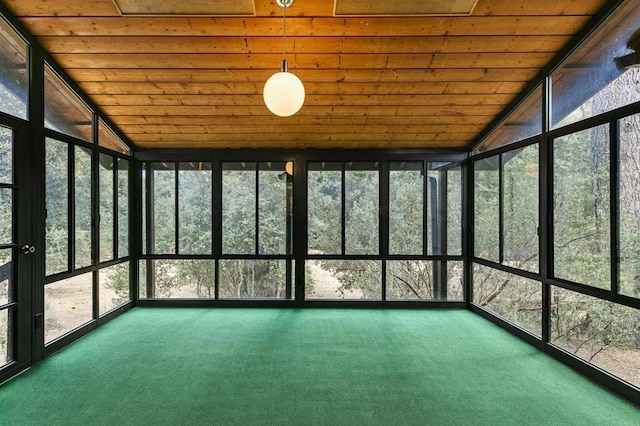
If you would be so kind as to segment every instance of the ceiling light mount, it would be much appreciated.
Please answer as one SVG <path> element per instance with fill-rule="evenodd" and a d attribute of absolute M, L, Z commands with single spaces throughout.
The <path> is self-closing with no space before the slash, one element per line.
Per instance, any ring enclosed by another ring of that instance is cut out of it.
<path fill-rule="evenodd" d="M 298 112 L 304 103 L 305 95 L 305 91 L 304 86 L 298 77 L 288 71 L 288 66 L 286 58 L 286 9 L 293 4 L 293 0 L 276 0 L 276 3 L 283 8 L 283 55 L 281 71 L 274 74 L 266 81 L 263 92 L 263 98 L 266 105 L 269 110 L 276 115 L 284 117 L 290 116 Z"/>

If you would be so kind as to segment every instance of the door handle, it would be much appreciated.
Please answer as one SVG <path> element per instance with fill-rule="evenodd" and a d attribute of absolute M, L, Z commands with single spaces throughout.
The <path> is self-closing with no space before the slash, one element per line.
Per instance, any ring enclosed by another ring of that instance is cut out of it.
<path fill-rule="evenodd" d="M 25 253 L 25 255 L 34 253 L 36 250 L 36 248 L 27 244 L 27 245 L 22 246 L 21 250 L 24 255 Z"/>

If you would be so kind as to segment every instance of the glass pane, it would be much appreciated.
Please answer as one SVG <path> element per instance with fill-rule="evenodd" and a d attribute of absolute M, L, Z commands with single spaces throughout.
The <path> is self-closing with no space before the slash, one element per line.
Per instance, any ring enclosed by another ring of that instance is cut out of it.
<path fill-rule="evenodd" d="M 629 44 L 640 24 L 640 10 L 637 6 L 637 2 L 628 1 L 601 27 L 556 71 L 552 75 L 552 127 L 555 128 L 579 121 L 629 104 L 640 101 L 640 93 L 637 89 L 637 83 L 640 79 L 640 68 L 625 68 L 624 57 L 632 51 Z"/>
<path fill-rule="evenodd" d="M 538 336 L 542 334 L 542 284 L 539 282 L 491 268 L 480 265 L 474 263 L 473 276 L 473 302 L 478 305 Z"/>
<path fill-rule="evenodd" d="M 11 339 L 11 329 L 9 319 L 9 315 L 10 309 L 4 309 L 0 311 L 0 367 L 1 367 L 11 361 L 11 358 L 9 352 L 10 347 L 9 343 Z"/>
<path fill-rule="evenodd" d="M 523 140 L 530 137 L 541 134 L 542 130 L 542 86 L 538 86 L 532 93 L 523 100 L 506 119 L 497 126 L 479 145 L 473 152 L 474 155 L 483 152 Z"/>
<path fill-rule="evenodd" d="M 102 315 L 123 304 L 131 300 L 130 295 L 129 262 L 124 262 L 107 268 L 103 268 L 99 270 L 99 314 Z"/>
<path fill-rule="evenodd" d="M 219 298 L 267 298 L 284 299 L 286 296 L 286 260 L 220 260 L 219 265 Z"/>
<path fill-rule="evenodd" d="M 510 151 L 502 155 L 503 163 L 503 264 L 534 272 L 538 272 L 538 196 L 538 144 L 517 150 Z"/>
<path fill-rule="evenodd" d="M 424 206 L 424 191 L 423 162 L 391 162 L 389 168 L 389 254 L 406 254 L 421 255 L 423 251 L 424 222 L 423 218 Z"/>
<path fill-rule="evenodd" d="M 119 159 L 118 164 L 117 184 L 118 210 L 117 214 L 118 218 L 118 257 L 121 258 L 129 255 L 129 164 L 129 160 Z"/>
<path fill-rule="evenodd" d="M 2 249 L 0 252 L 0 306 L 13 301 L 13 295 L 14 291 L 13 284 L 13 249 Z"/>
<path fill-rule="evenodd" d="M 456 230 L 460 230 L 461 210 L 456 215 L 449 214 L 450 208 L 448 199 L 450 182 L 449 184 L 448 179 L 452 163 L 447 162 L 433 162 L 428 164 L 427 177 L 427 234 L 428 238 L 427 249 L 427 254 L 432 255 L 438 255 L 447 254 L 449 250 L 447 245 L 449 241 L 448 231 L 450 227 L 448 221 L 451 215 L 454 221 L 451 225 L 454 239 Z M 452 199 L 454 204 L 461 205 L 461 199 Z M 452 182 L 453 186 L 457 185 L 460 189 L 461 182 Z M 460 247 L 461 241 L 456 241 L 455 246 Z M 459 167 L 457 167 L 458 172 L 456 175 L 460 180 Z M 462 195 L 453 193 L 454 196 L 460 197 Z"/>
<path fill-rule="evenodd" d="M 405 260 L 400 260 L 398 261 L 387 261 L 386 278 L 386 296 L 387 300 L 434 300 L 437 285 L 434 280 L 433 261 Z"/>
<path fill-rule="evenodd" d="M 0 183 L 5 184 L 13 184 L 13 132 L 11 129 L 0 126 Z"/>
<path fill-rule="evenodd" d="M 153 193 L 150 201 L 153 205 L 152 213 L 153 211 L 152 236 L 151 249 L 154 254 L 175 254 L 175 239 L 176 223 L 175 225 L 176 208 L 175 165 L 172 163 L 152 163 L 151 165 L 153 184 Z"/>
<path fill-rule="evenodd" d="M 125 154 L 130 154 L 130 151 L 126 144 L 124 144 L 120 138 L 116 136 L 114 132 L 101 120 L 98 120 L 99 132 L 98 137 L 99 145 L 112 150 L 118 152 Z"/>
<path fill-rule="evenodd" d="M 115 158 L 104 154 L 100 154 L 99 181 L 100 192 L 99 197 L 100 207 L 99 211 L 100 219 L 100 262 L 114 259 L 114 176 Z"/>
<path fill-rule="evenodd" d="M 640 322 L 640 310 L 635 309 L 552 286 L 551 319 L 551 341 L 563 349 L 596 366 L 640 388 L 640 345 L 638 329 Z"/>
<path fill-rule="evenodd" d="M 179 254 L 210 254 L 212 250 L 212 180 L 211 163 L 203 163 L 179 163 L 179 196 L 178 200 L 179 218 Z"/>
<path fill-rule="evenodd" d="M 157 298 L 206 298 L 211 299 L 215 297 L 215 262 L 211 260 L 152 260 L 154 277 L 153 288 L 152 294 Z M 146 298 L 146 294 L 142 296 Z"/>
<path fill-rule="evenodd" d="M 256 254 L 256 167 L 255 163 L 243 163 L 223 163 L 222 211 L 223 219 L 222 241 L 223 253 L 234 254 Z"/>
<path fill-rule="evenodd" d="M 461 261 L 446 261 L 447 271 L 447 300 L 454 301 L 464 301 L 464 263 Z"/>
<path fill-rule="evenodd" d="M 607 124 L 555 139 L 553 145 L 554 185 L 554 276 L 605 289 L 610 289 L 610 242 L 609 201 L 609 132 Z"/>
<path fill-rule="evenodd" d="M 75 165 L 74 176 L 75 198 L 74 202 L 75 214 L 75 268 L 79 268 L 90 266 L 92 262 L 92 154 L 91 150 L 75 146 Z"/>
<path fill-rule="evenodd" d="M 499 156 L 495 156 L 474 162 L 474 256 L 497 262 L 499 262 L 499 166 Z"/>
<path fill-rule="evenodd" d="M 148 261 L 145 259 L 139 260 L 138 279 L 138 297 L 141 299 L 147 299 L 147 281 L 148 277 L 147 272 L 147 265 Z"/>
<path fill-rule="evenodd" d="M 259 254 L 286 254 L 291 252 L 291 247 L 288 247 L 287 234 L 287 219 L 291 220 L 291 214 L 292 210 L 291 201 L 292 176 L 285 172 L 285 162 L 259 163 L 259 211 L 258 215 L 259 231 Z"/>
<path fill-rule="evenodd" d="M 640 299 L 640 197 L 638 197 L 638 188 L 640 188 L 640 113 L 620 120 L 620 153 L 619 157 L 620 165 L 619 185 L 620 195 L 619 205 L 620 243 L 619 264 L 620 272 L 619 293 Z"/>
<path fill-rule="evenodd" d="M 79 327 L 93 319 L 93 295 L 92 272 L 48 284 L 44 288 L 45 298 L 45 344 Z"/>
<path fill-rule="evenodd" d="M 27 119 L 28 85 L 27 54 L 28 50 L 28 46 L 4 20 L 0 18 L 0 111 L 23 119 Z"/>
<path fill-rule="evenodd" d="M 0 244 L 9 244 L 13 242 L 13 189 L 7 188 L 0 188 Z"/>
<path fill-rule="evenodd" d="M 340 163 L 308 163 L 308 254 L 342 254 L 342 172 Z"/>
<path fill-rule="evenodd" d="M 45 196 L 46 208 L 46 274 L 50 275 L 68 270 L 68 246 L 69 242 L 68 203 L 69 182 L 68 173 L 68 148 L 66 143 L 52 139 L 47 138 L 45 149 L 46 160 L 45 171 L 46 175 L 45 184 L 46 192 Z"/>
<path fill-rule="evenodd" d="M 305 294 L 306 299 L 335 299 L 368 300 L 380 300 L 382 295 L 382 277 L 380 261 L 360 260 L 308 260 L 305 264 L 306 271 Z"/>
<path fill-rule="evenodd" d="M 345 169 L 345 204 L 344 208 L 345 220 L 345 254 L 379 254 L 379 179 L 378 162 L 375 163 L 347 163 Z"/>
<path fill-rule="evenodd" d="M 89 109 L 80 99 L 57 75 L 49 66 L 45 66 L 45 127 L 89 142 L 93 141 L 92 126 L 93 114 Z"/>
<path fill-rule="evenodd" d="M 449 255 L 462 255 L 462 215 L 463 211 L 462 204 L 462 173 L 461 166 L 457 166 L 447 170 L 447 223 L 448 227 L 447 232 L 447 249 L 446 253 Z"/>

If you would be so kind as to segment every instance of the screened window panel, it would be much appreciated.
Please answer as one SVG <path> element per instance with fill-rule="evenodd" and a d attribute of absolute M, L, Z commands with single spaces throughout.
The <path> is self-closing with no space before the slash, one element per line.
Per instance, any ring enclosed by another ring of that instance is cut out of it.
<path fill-rule="evenodd" d="M 0 126 L 0 184 L 12 184 L 14 181 L 13 177 L 14 171 L 14 166 L 13 131 L 8 128 Z"/>
<path fill-rule="evenodd" d="M 45 127 L 86 141 L 93 142 L 93 137 L 92 131 L 93 125 L 93 113 L 50 67 L 46 65 L 45 70 Z"/>
<path fill-rule="evenodd" d="M 292 214 L 291 184 L 292 178 L 285 170 L 285 162 L 271 162 L 267 163 L 259 163 L 258 210 L 259 238 L 258 237 L 259 254 L 287 254 L 291 252 L 290 241 L 286 241 L 288 237 L 287 228 L 287 220 Z"/>
<path fill-rule="evenodd" d="M 447 248 L 446 253 L 449 255 L 462 255 L 462 249 L 462 169 L 459 165 L 447 170 L 447 208 L 446 212 L 447 218 Z"/>
<path fill-rule="evenodd" d="M 213 299 L 215 296 L 215 262 L 211 260 L 178 259 L 174 260 L 152 260 L 154 282 L 152 284 L 155 294 L 154 298 L 163 299 L 191 299 L 198 298 Z M 146 298 L 146 293 L 140 296 Z M 150 272 L 145 269 L 145 273 Z"/>
<path fill-rule="evenodd" d="M 499 225 L 500 216 L 499 193 L 499 173 L 500 163 L 499 156 L 495 156 L 474 162 L 474 256 L 492 261 L 499 262 Z"/>
<path fill-rule="evenodd" d="M 14 198 L 13 194 L 14 190 L 11 188 L 0 188 L 0 244 L 9 244 L 13 242 L 13 216 Z"/>
<path fill-rule="evenodd" d="M 130 295 L 130 287 L 129 266 L 129 262 L 124 262 L 109 267 L 100 269 L 99 274 L 99 314 L 102 315 L 131 300 Z"/>
<path fill-rule="evenodd" d="M 326 163 L 308 163 L 308 254 L 342 254 L 342 173 L 341 163 Z"/>
<path fill-rule="evenodd" d="M 11 361 L 10 348 L 10 343 L 12 339 L 11 331 L 12 329 L 10 322 L 10 315 L 11 309 L 2 309 L 0 312 L 0 367 L 4 366 Z"/>
<path fill-rule="evenodd" d="M 223 187 L 222 210 L 223 221 L 222 232 L 222 240 L 223 254 L 254 254 L 256 250 L 256 163 L 239 163 L 224 163 L 222 182 Z"/>
<path fill-rule="evenodd" d="M 179 254 L 210 254 L 212 250 L 212 181 L 211 163 L 193 162 L 195 163 L 180 163 L 178 176 L 179 248 Z"/>
<path fill-rule="evenodd" d="M 423 251 L 424 219 L 424 162 L 391 162 L 389 166 L 389 254 L 421 255 Z"/>
<path fill-rule="evenodd" d="M 114 210 L 114 169 L 116 166 L 114 157 L 100 153 L 99 168 L 99 186 L 100 190 L 99 199 L 100 209 L 99 207 L 100 223 L 100 261 L 102 262 L 114 259 L 114 227 L 115 223 Z"/>
<path fill-rule="evenodd" d="M 435 300 L 435 287 L 437 285 L 434 280 L 433 261 L 411 260 L 395 260 L 393 261 L 387 261 L 386 270 L 386 300 Z"/>
<path fill-rule="evenodd" d="M 177 213 L 176 208 L 175 165 L 172 163 L 151 163 L 151 168 L 153 184 L 151 203 L 153 203 L 152 232 L 153 237 L 152 242 L 152 253 L 157 254 L 175 254 L 175 232 L 176 230 L 175 217 Z"/>
<path fill-rule="evenodd" d="M 610 289 L 610 265 L 609 152 L 609 132 L 608 125 L 602 125 L 553 140 L 554 224 L 553 243 L 554 273 L 556 277 L 604 289 Z"/>
<path fill-rule="evenodd" d="M 474 264 L 473 269 L 473 302 L 482 307 L 530 332 L 538 337 L 542 335 L 542 282 L 532 280 L 485 266 Z"/>
<path fill-rule="evenodd" d="M 252 299 L 259 298 L 282 299 L 286 298 L 286 261 L 273 259 L 265 260 L 219 260 L 219 297 L 227 299 L 243 299 L 247 298 Z"/>
<path fill-rule="evenodd" d="M 117 192 L 118 208 L 117 212 L 118 226 L 118 252 L 117 257 L 121 258 L 129 255 L 129 184 L 129 171 L 130 161 L 123 159 L 118 159 L 117 184 Z"/>
<path fill-rule="evenodd" d="M 344 209 L 345 225 L 345 254 L 353 255 L 357 254 L 370 255 L 379 253 L 379 178 L 378 163 L 355 163 L 348 162 L 345 167 L 345 204 Z"/>
<path fill-rule="evenodd" d="M 534 272 L 538 272 L 538 253 L 539 249 L 538 236 L 538 200 L 539 196 L 538 157 L 538 144 L 502 154 L 503 155 L 503 263 L 509 266 Z"/>
<path fill-rule="evenodd" d="M 13 286 L 14 266 L 13 261 L 13 249 L 0 249 L 0 306 L 13 302 L 14 289 Z"/>
<path fill-rule="evenodd" d="M 67 333 L 72 331 L 85 324 L 93 319 L 93 273 L 89 272 L 84 274 L 45 285 L 44 289 L 45 303 L 45 310 L 44 314 L 45 322 L 45 343 L 49 343 Z"/>
<path fill-rule="evenodd" d="M 75 192 L 74 190 L 75 232 L 75 269 L 90 266 L 92 263 L 92 154 L 91 150 L 76 146 L 74 149 L 75 163 L 74 178 Z"/>
<path fill-rule="evenodd" d="M 45 148 L 45 171 L 46 175 L 45 184 L 45 201 L 46 209 L 45 240 L 46 248 L 45 252 L 46 274 L 50 275 L 68 270 L 69 228 L 69 205 L 68 200 L 69 194 L 68 161 L 69 163 L 67 143 L 47 138 Z"/>
<path fill-rule="evenodd" d="M 352 300 L 380 300 L 382 296 L 382 266 L 380 261 L 372 260 L 328 260 L 316 259 L 305 261 L 306 276 L 305 299 Z"/>
<path fill-rule="evenodd" d="M 28 52 L 28 46 L 22 38 L 0 17 L 0 112 L 12 115 L 22 119 L 27 119 L 28 93 L 29 80 L 27 62 Z"/>
<path fill-rule="evenodd" d="M 620 241 L 619 264 L 620 275 L 619 280 L 619 292 L 623 295 L 640 298 L 640 198 L 638 194 L 640 186 L 640 113 L 622 119 L 619 124 L 620 134 L 620 150 L 619 159 L 620 163 L 619 184 L 620 195 L 619 204 L 619 220 L 620 226 L 619 235 Z"/>

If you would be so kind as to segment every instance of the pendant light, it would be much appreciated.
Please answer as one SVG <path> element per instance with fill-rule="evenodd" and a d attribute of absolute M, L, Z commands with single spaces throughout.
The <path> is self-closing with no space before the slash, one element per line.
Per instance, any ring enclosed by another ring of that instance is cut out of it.
<path fill-rule="evenodd" d="M 305 91 L 304 86 L 299 78 L 293 74 L 288 72 L 286 56 L 286 26 L 285 22 L 286 14 L 286 8 L 292 6 L 293 0 L 276 0 L 277 4 L 283 8 L 283 58 L 281 71 L 274 74 L 266 81 L 263 92 L 263 98 L 266 105 L 269 110 L 276 115 L 284 117 L 290 116 L 298 112 L 304 103 L 305 95 Z"/>

